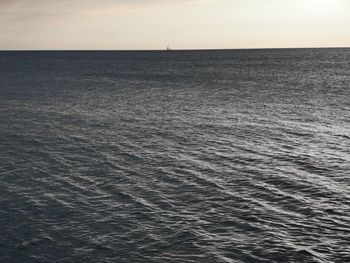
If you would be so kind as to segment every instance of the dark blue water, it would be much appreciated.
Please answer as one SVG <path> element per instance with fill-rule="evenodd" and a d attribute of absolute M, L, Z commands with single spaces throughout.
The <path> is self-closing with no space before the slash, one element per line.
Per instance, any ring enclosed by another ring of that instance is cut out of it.
<path fill-rule="evenodd" d="M 0 52 L 0 263 L 25 262 L 254 262 L 350 262 L 350 49 L 304 49 L 296 50 L 180 51 L 164 52 Z"/>

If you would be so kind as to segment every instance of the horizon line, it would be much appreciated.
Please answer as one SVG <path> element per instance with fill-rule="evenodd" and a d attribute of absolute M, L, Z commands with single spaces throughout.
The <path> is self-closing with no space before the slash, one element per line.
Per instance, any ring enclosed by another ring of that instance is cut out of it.
<path fill-rule="evenodd" d="M 167 48 L 161 49 L 0 49 L 0 52 L 43 52 L 58 51 L 77 52 L 81 51 L 85 52 L 93 51 L 124 52 L 141 52 L 164 51 L 168 52 L 185 51 L 213 51 L 248 50 L 272 50 L 295 49 L 349 49 L 350 46 L 322 46 L 320 47 L 259 47 L 237 48 L 181 48 L 179 49 L 173 48 L 170 50 L 165 49 Z"/>

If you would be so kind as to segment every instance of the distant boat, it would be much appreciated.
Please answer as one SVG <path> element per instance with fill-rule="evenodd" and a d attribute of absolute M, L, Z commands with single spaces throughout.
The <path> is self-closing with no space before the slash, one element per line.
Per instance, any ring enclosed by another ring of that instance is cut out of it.
<path fill-rule="evenodd" d="M 167 50 L 166 48 L 167 51 L 171 51 L 173 50 L 169 47 L 171 46 L 167 46 Z"/>

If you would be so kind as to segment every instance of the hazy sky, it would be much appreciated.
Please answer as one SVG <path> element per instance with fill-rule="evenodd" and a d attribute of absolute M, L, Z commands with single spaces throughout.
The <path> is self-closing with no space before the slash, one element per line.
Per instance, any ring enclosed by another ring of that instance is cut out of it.
<path fill-rule="evenodd" d="M 192 48 L 242 48 L 265 47 L 307 47 L 330 46 L 350 46 L 350 0 L 168 0 L 0 0 L 0 49 L 164 49 L 168 44 L 175 49 Z"/>

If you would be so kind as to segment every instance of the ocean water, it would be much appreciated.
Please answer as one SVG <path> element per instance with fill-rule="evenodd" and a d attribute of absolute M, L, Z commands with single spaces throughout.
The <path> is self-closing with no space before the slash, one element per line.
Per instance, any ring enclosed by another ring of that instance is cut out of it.
<path fill-rule="evenodd" d="M 81 262 L 230 262 L 350 262 L 350 49 L 287 49 L 271 50 L 112 52 L 0 52 L 0 262 L 56 262 L 60 263 Z"/>

